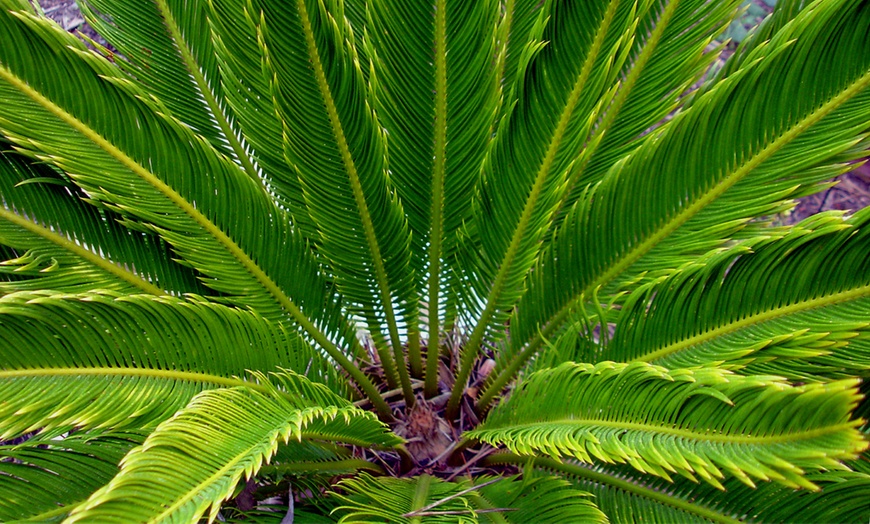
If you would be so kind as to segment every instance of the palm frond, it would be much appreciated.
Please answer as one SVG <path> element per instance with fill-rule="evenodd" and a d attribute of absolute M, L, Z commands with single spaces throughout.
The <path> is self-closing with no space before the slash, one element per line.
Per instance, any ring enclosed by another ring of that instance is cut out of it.
<path fill-rule="evenodd" d="M 870 271 L 866 258 L 870 243 L 870 208 L 865 210 L 845 221 L 837 215 L 817 215 L 797 225 L 782 237 L 765 239 L 716 254 L 685 267 L 661 282 L 638 292 L 627 300 L 610 344 L 591 353 L 580 354 L 581 362 L 599 359 L 648 361 L 670 368 L 717 364 L 749 374 L 769 373 L 804 382 L 866 374 L 870 364 Z"/>
<path fill-rule="evenodd" d="M 565 456 L 588 462 L 629 464 L 639 471 L 669 479 L 676 473 L 694 481 L 699 477 L 719 489 L 725 472 L 754 488 L 753 478 L 765 481 L 774 480 L 795 488 L 819 489 L 803 475 L 815 469 L 844 469 L 838 460 L 853 458 L 868 446 L 857 428 L 862 422 L 850 420 L 850 414 L 859 400 L 856 379 L 795 387 L 776 377 L 743 377 L 715 368 L 669 370 L 643 363 L 623 364 L 604 362 L 595 366 L 567 363 L 555 369 L 534 373 L 516 389 L 510 398 L 498 405 L 480 427 L 465 434 L 469 438 L 476 438 L 523 455 L 545 454 L 557 459 Z"/>
<path fill-rule="evenodd" d="M 536 26 L 542 26 L 549 17 L 553 2 L 542 2 L 538 0 L 516 0 L 504 4 L 498 28 L 497 64 L 496 69 L 502 93 L 499 102 L 499 120 L 513 109 L 512 104 L 505 103 L 511 90 L 515 89 L 517 84 L 517 76 L 522 72 L 524 57 L 528 58 L 528 53 L 533 53 L 536 46 L 540 45 L 539 36 L 536 32 Z"/>
<path fill-rule="evenodd" d="M 110 63 L 85 51 L 83 44 L 57 27 L 25 12 L 3 9 L 3 40 L 21 42 L 21 46 L 4 46 L 0 52 L 0 109 L 25 117 L 12 119 L 0 116 L 0 131 L 22 151 L 61 167 L 93 199 L 128 217 L 126 225 L 158 233 L 184 261 L 202 274 L 206 285 L 227 295 L 223 300 L 252 308 L 272 320 L 291 318 L 374 398 L 378 393 L 333 340 L 338 339 L 358 354 L 359 346 L 332 285 L 327 282 L 305 241 L 289 224 L 285 214 L 267 199 L 258 186 L 204 141 L 174 120 L 160 115 L 163 108 L 118 72 Z M 148 136 L 147 142 L 129 131 L 131 121 Z"/>
<path fill-rule="evenodd" d="M 470 226 L 462 264 L 475 270 L 468 275 L 469 284 L 484 307 L 472 321 L 475 327 L 465 348 L 448 410 L 449 415 L 455 411 L 482 340 L 488 336 L 498 336 L 497 327 L 503 325 L 509 309 L 522 294 L 525 277 L 534 262 L 578 150 L 582 147 L 595 120 L 610 96 L 610 83 L 625 60 L 634 20 L 634 4 L 612 1 L 552 3 L 549 21 L 539 20 L 533 32 L 536 44 L 526 46 L 518 74 L 516 89 L 512 89 L 507 102 L 513 109 L 500 123 L 483 167 L 483 177 L 479 197 L 475 200 L 474 219 Z M 478 309 L 472 300 L 465 304 L 470 313 Z M 553 115 L 542 122 L 539 115 Z"/>
<path fill-rule="evenodd" d="M 15 437 L 32 431 L 77 428 L 133 428 L 153 426 L 185 406 L 190 399 L 204 389 L 242 385 L 248 370 L 267 370 L 282 367 L 309 372 L 312 378 L 331 385 L 339 391 L 343 389 L 332 365 L 294 333 L 255 314 L 195 299 L 185 300 L 170 297 L 120 296 L 111 294 L 59 295 L 21 292 L 0 298 L 0 379 L 0 397 L 0 440 Z"/>
<path fill-rule="evenodd" d="M 172 262 L 168 247 L 157 236 L 130 231 L 118 224 L 120 217 L 107 210 L 87 205 L 81 200 L 87 197 L 74 185 L 46 167 L 33 164 L 12 153 L 0 153 L 0 192 L 3 196 L 3 205 L 0 209 L 0 241 L 17 252 L 1 261 L 0 271 L 10 282 L 0 284 L 2 292 L 47 289 L 75 293 L 98 288 L 136 293 L 209 293 L 208 289 L 200 285 L 193 270 Z"/>
<path fill-rule="evenodd" d="M 309 382 L 300 375 L 282 373 L 258 376 L 263 392 L 241 387 L 207 391 L 198 395 L 181 411 L 150 434 L 142 446 L 131 451 L 122 461 L 119 475 L 70 514 L 69 522 L 98 520 L 104 522 L 155 521 L 194 521 L 209 510 L 208 521 L 215 519 L 221 501 L 231 495 L 238 481 L 252 476 L 272 457 L 279 442 L 294 439 L 338 440 L 365 446 L 394 446 L 402 440 L 389 433 L 373 414 L 361 411 L 323 387 Z"/>
<path fill-rule="evenodd" d="M 234 159 L 249 177 L 260 183 L 260 177 L 233 122 L 232 116 L 224 107 L 221 81 L 211 39 L 206 1 L 152 0 L 148 2 L 116 0 L 85 0 L 78 3 L 87 20 L 126 59 L 115 62 L 141 83 L 168 108 L 170 113 L 209 141 L 212 146 Z"/>
<path fill-rule="evenodd" d="M 476 485 L 468 481 L 447 482 L 426 475 L 413 479 L 378 478 L 363 474 L 356 478 L 342 481 L 339 485 L 347 494 L 333 494 L 342 504 L 333 511 L 333 515 L 340 516 L 339 522 L 425 522 L 512 523 L 539 522 L 606 522 L 604 516 L 586 496 L 584 492 L 571 488 L 569 483 L 556 477 L 543 477 L 488 479 L 482 477 Z"/>
<path fill-rule="evenodd" d="M 219 68 L 225 103 L 231 111 L 247 145 L 251 148 L 250 155 L 254 157 L 270 190 L 292 218 L 292 222 L 304 231 L 306 238 L 313 242 L 319 242 L 317 231 L 310 217 L 295 166 L 288 162 L 284 154 L 284 121 L 277 112 L 272 91 L 272 78 L 258 39 L 258 29 L 259 17 L 242 2 L 209 2 L 211 28 L 214 50 Z"/>
<path fill-rule="evenodd" d="M 647 132 L 651 127 L 659 125 L 677 108 L 680 98 L 705 72 L 721 50 L 721 46 L 709 48 L 712 39 L 725 30 L 738 10 L 739 2 L 733 0 L 724 2 L 656 0 L 640 14 L 632 45 L 631 53 L 618 78 L 617 91 L 612 102 L 596 124 L 588 144 L 573 169 L 560 207 L 564 212 L 581 195 L 585 187 L 600 180 L 611 166 L 635 149 L 650 136 Z"/>
<path fill-rule="evenodd" d="M 292 6 L 277 6 L 268 2 L 253 2 L 251 16 L 255 24 L 277 111 L 283 122 L 285 156 L 296 168 L 308 210 L 318 231 L 317 248 L 330 262 L 330 268 L 350 307 L 365 317 L 377 345 L 383 349 L 384 325 L 399 364 L 398 372 L 404 385 L 408 385 L 402 357 L 398 312 L 416 318 L 416 300 L 412 295 L 413 273 L 410 263 L 410 235 L 403 209 L 396 196 L 387 172 L 384 133 L 366 99 L 367 89 L 355 51 L 353 32 L 343 15 L 340 3 L 299 0 Z M 390 363 L 389 353 L 381 352 L 382 361 Z M 388 374 L 395 380 L 395 368 L 388 367 Z"/>
<path fill-rule="evenodd" d="M 77 433 L 60 439 L 44 440 L 35 437 L 19 445 L 0 445 L 0 489 L 4 495 L 0 499 L 0 520 L 7 522 L 59 522 L 72 508 L 86 500 L 97 489 L 109 481 L 117 473 L 119 460 L 133 447 L 140 444 L 145 437 L 134 433 L 98 434 Z"/>
<path fill-rule="evenodd" d="M 735 524 L 748 521 L 761 523 L 802 522 L 827 523 L 864 523 L 870 515 L 866 502 L 870 489 L 870 477 L 865 471 L 826 471 L 807 474 L 807 479 L 822 487 L 820 491 L 797 490 L 775 483 L 765 483 L 753 489 L 734 479 L 723 480 L 724 491 L 703 483 L 695 483 L 679 477 L 672 481 L 642 476 L 628 467 L 615 465 L 594 465 L 541 458 L 529 458 L 506 453 L 492 456 L 488 463 L 531 465 L 550 474 L 561 474 L 572 480 L 577 488 L 594 494 L 596 503 L 612 522 L 629 523 L 659 523 L 686 522 Z"/>
<path fill-rule="evenodd" d="M 511 357 L 484 396 L 484 406 L 551 335 L 557 333 L 569 319 L 594 316 L 597 308 L 617 300 L 620 287 L 655 278 L 728 241 L 751 218 L 780 211 L 789 198 L 810 192 L 818 182 L 847 170 L 843 163 L 864 152 L 870 112 L 870 57 L 863 34 L 870 21 L 870 11 L 861 2 L 815 2 L 782 28 L 766 45 L 755 48 L 742 67 L 719 81 L 628 158 L 616 166 L 575 204 L 547 251 L 543 253 L 529 280 L 529 288 L 511 320 Z M 789 68 L 786 64 L 801 64 L 800 68 Z M 845 40 L 833 35 L 853 35 Z M 645 195 L 640 203 L 634 195 Z"/>
<path fill-rule="evenodd" d="M 461 277 L 452 272 L 443 273 L 442 260 L 455 258 L 459 228 L 470 218 L 471 204 L 494 119 L 497 96 L 496 76 L 490 65 L 494 55 L 496 16 L 495 3 L 489 0 L 474 2 L 453 1 L 409 2 L 398 0 L 371 2 L 368 9 L 369 21 L 366 27 L 370 45 L 368 54 L 373 57 L 371 80 L 373 101 L 380 123 L 386 128 L 391 174 L 404 207 L 412 235 L 412 259 L 422 290 L 428 285 L 428 299 L 430 346 L 428 369 L 435 369 L 442 308 L 440 294 L 445 281 L 450 280 L 454 288 Z M 431 372 L 427 390 L 435 392 L 437 373 Z M 407 24 L 407 20 L 418 20 L 416 24 Z"/>

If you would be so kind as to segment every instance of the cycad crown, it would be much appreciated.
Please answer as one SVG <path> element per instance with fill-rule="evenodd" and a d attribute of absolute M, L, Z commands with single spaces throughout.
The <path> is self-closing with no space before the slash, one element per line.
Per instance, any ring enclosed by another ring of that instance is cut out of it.
<path fill-rule="evenodd" d="M 499 522 L 868 521 L 870 476 L 863 378 L 870 375 L 870 210 L 822 213 L 791 226 L 772 227 L 769 220 L 860 162 L 870 143 L 870 4 L 859 0 L 780 0 L 773 14 L 746 39 L 723 66 L 710 68 L 724 47 L 717 39 L 741 11 L 739 0 L 293 0 L 79 0 L 80 11 L 111 46 L 87 45 L 46 18 L 37 2 L 0 1 L 0 521 L 194 521 Z"/>

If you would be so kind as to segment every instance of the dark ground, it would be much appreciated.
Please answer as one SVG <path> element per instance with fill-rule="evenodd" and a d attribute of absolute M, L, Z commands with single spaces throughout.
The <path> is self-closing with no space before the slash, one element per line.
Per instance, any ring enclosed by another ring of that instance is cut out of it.
<path fill-rule="evenodd" d="M 780 220 L 786 223 L 793 223 L 818 212 L 833 209 L 854 211 L 870 205 L 870 163 L 838 178 L 838 184 L 832 188 L 800 200 L 796 208 Z M 47 15 L 55 20 L 65 29 L 82 33 L 100 44 L 105 44 L 105 40 L 100 37 L 86 24 L 74 0 L 38 0 L 39 4 Z M 754 0 L 745 3 L 748 9 L 740 19 L 731 26 L 726 35 L 734 40 L 738 40 L 745 36 L 745 32 L 758 23 L 770 12 L 776 0 Z M 719 66 L 732 52 L 736 44 L 732 41 L 719 60 Z"/>

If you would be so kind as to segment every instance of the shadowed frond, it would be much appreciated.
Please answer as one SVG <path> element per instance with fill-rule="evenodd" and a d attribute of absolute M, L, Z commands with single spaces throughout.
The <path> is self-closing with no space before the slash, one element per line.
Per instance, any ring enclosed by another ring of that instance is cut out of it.
<path fill-rule="evenodd" d="M 398 328 L 402 312 L 415 318 L 416 302 L 412 297 L 413 272 L 410 265 L 410 236 L 405 216 L 388 176 L 384 134 L 367 99 L 367 89 L 355 49 L 352 30 L 343 15 L 340 2 L 300 0 L 291 5 L 278 6 L 268 2 L 251 2 L 251 13 L 277 111 L 283 122 L 285 156 L 296 168 L 308 210 L 318 231 L 318 237 L 314 239 L 320 253 L 328 259 L 339 287 L 353 309 L 364 317 L 377 344 L 383 348 L 383 335 L 387 334 L 395 353 L 402 351 Z M 397 370 L 402 374 L 404 365 Z"/>
<path fill-rule="evenodd" d="M 15 154 L 0 154 L 0 193 L 3 203 L 0 213 L 0 241 L 16 250 L 18 256 L 1 261 L 0 271 L 11 283 L 0 285 L 4 292 L 47 289 L 65 292 L 82 292 L 97 288 L 137 293 L 145 292 L 155 294 L 190 292 L 208 293 L 208 289 L 199 283 L 194 272 L 188 268 L 172 262 L 170 249 L 156 236 L 128 230 L 116 222 L 120 217 L 107 210 L 88 205 L 81 201 L 86 195 L 70 182 L 48 168 L 28 163 Z"/>
<path fill-rule="evenodd" d="M 468 481 L 447 482 L 425 475 L 412 479 L 377 478 L 364 474 L 354 479 L 349 479 L 339 483 L 347 494 L 333 494 L 343 503 L 333 511 L 333 515 L 340 517 L 340 522 L 442 522 L 495 523 L 558 522 L 606 522 L 606 518 L 586 496 L 584 492 L 572 488 L 568 482 L 555 477 L 543 477 L 488 479 L 484 477 L 474 484 Z"/>
<path fill-rule="evenodd" d="M 696 483 L 677 477 L 673 482 L 642 476 L 626 466 L 593 466 L 572 461 L 557 461 L 540 457 L 531 459 L 511 454 L 497 454 L 488 459 L 487 463 L 504 464 L 533 465 L 551 474 L 561 474 L 573 479 L 575 486 L 594 495 L 596 503 L 612 522 L 627 523 L 656 523 L 667 524 L 678 522 L 735 524 L 748 521 L 762 523 L 804 522 L 823 523 L 864 523 L 870 516 L 870 509 L 865 502 L 870 494 L 870 475 L 861 471 L 833 471 L 809 473 L 806 478 L 821 487 L 821 491 L 796 490 L 776 483 L 765 483 L 753 489 L 734 479 L 723 480 L 724 492 L 704 483 Z"/>
<path fill-rule="evenodd" d="M 0 298 L 0 399 L 0 439 L 7 439 L 33 431 L 72 428 L 93 428 L 152 427 L 186 405 L 191 398 L 204 389 L 242 385 L 248 370 L 267 370 L 282 367 L 310 373 L 310 377 L 342 390 L 334 368 L 292 331 L 252 313 L 194 299 L 184 300 L 170 297 L 120 296 L 110 294 L 60 295 L 21 292 Z"/>
<path fill-rule="evenodd" d="M 851 459 L 868 446 L 857 428 L 862 421 L 850 421 L 850 413 L 859 400 L 856 380 L 793 387 L 776 377 L 743 377 L 715 368 L 670 371 L 644 363 L 624 364 L 604 362 L 595 366 L 567 363 L 555 369 L 534 373 L 515 390 L 510 398 L 498 405 L 480 427 L 465 434 L 469 438 L 479 439 L 524 455 L 544 454 L 556 458 L 567 456 L 586 462 L 627 463 L 639 471 L 669 479 L 676 473 L 697 482 L 697 476 L 721 490 L 724 472 L 753 487 L 754 479 L 778 481 L 793 488 L 819 489 L 802 475 L 818 468 L 843 469 L 838 459 Z"/>
<path fill-rule="evenodd" d="M 280 441 L 307 439 L 340 441 L 365 446 L 394 446 L 402 441 L 393 435 L 370 413 L 357 409 L 321 385 L 309 382 L 303 377 L 289 372 L 258 377 L 262 392 L 242 387 L 207 391 L 198 395 L 181 411 L 150 434 L 142 446 L 131 451 L 122 461 L 119 474 L 70 515 L 68 522 L 193 521 L 209 510 L 208 519 L 214 521 L 221 502 L 230 495 L 239 480 L 251 477 L 272 457 Z"/>
<path fill-rule="evenodd" d="M 133 433 L 99 434 L 76 433 L 62 438 L 53 440 L 34 437 L 19 445 L 0 445 L 0 454 L 4 459 L 0 463 L 0 517 L 3 522 L 59 522 L 74 507 L 85 500 L 97 489 L 109 481 L 117 473 L 120 460 L 130 449 L 144 441 L 144 436 Z"/>
<path fill-rule="evenodd" d="M 635 152 L 613 168 L 599 185 L 589 189 L 572 209 L 530 277 L 528 290 L 510 321 L 511 339 L 505 360 L 480 403 L 485 407 L 506 383 L 542 345 L 544 340 L 559 332 L 568 321 L 597 315 L 596 309 L 616 301 L 620 287 L 644 278 L 650 280 L 723 244 L 751 218 L 779 211 L 784 201 L 812 190 L 815 183 L 845 171 L 843 163 L 863 153 L 870 114 L 870 42 L 863 37 L 870 22 L 870 9 L 859 1 L 814 2 L 765 44 L 753 49 L 743 67 L 723 78 Z"/>
<path fill-rule="evenodd" d="M 866 258 L 870 243 L 870 208 L 847 220 L 835 215 L 817 215 L 797 225 L 782 236 L 756 241 L 706 258 L 681 269 L 660 283 L 641 290 L 627 300 L 610 344 L 591 353 L 577 355 L 582 361 L 591 362 L 597 359 L 649 361 L 670 368 L 717 364 L 741 370 L 742 374 L 770 373 L 797 380 L 810 381 L 866 374 L 870 364 L 870 269 Z"/>

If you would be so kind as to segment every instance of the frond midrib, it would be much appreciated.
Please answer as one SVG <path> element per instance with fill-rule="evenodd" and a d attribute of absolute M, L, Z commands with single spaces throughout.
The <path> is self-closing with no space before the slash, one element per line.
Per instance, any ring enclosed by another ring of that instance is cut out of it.
<path fill-rule="evenodd" d="M 428 302 L 429 318 L 429 350 L 427 356 L 425 392 L 432 397 L 437 391 L 437 381 L 438 377 L 437 366 L 439 352 L 433 348 L 438 345 L 440 303 L 439 305 L 440 280 L 444 216 L 444 191 L 446 164 L 447 122 L 447 90 L 446 0 L 437 0 L 435 15 L 435 87 L 434 158 L 433 163 L 431 217 L 429 244 L 429 276 L 428 280 L 429 292 Z"/>
<path fill-rule="evenodd" d="M 136 287 L 147 293 L 158 296 L 163 296 L 167 294 L 164 290 L 145 280 L 140 276 L 104 258 L 74 242 L 66 237 L 32 221 L 28 220 L 9 209 L 0 208 L 0 217 L 21 227 L 71 253 L 87 261 L 103 270 Z"/>
<path fill-rule="evenodd" d="M 152 368 L 118 367 L 97 366 L 93 367 L 51 367 L 5 370 L 0 370 L 0 380 L 40 377 L 78 377 L 87 376 L 110 377 L 137 377 L 212 384 L 223 387 L 242 387 L 268 394 L 271 390 L 255 383 L 231 377 L 226 377 L 203 372 L 168 370 Z"/>
<path fill-rule="evenodd" d="M 739 320 L 730 322 L 678 342 L 664 346 L 635 359 L 632 361 L 648 362 L 668 356 L 691 347 L 740 330 L 753 325 L 777 319 L 785 316 L 854 300 L 870 295 L 870 284 L 853 289 L 770 309 L 747 316 Z"/>
<path fill-rule="evenodd" d="M 857 427 L 863 421 L 851 421 L 815 429 L 796 431 L 778 435 L 763 435 L 759 436 L 723 434 L 719 435 L 663 425 L 609 420 L 574 418 L 564 418 L 555 420 L 521 424 L 512 424 L 508 427 L 497 430 L 480 430 L 484 431 L 494 431 L 531 429 L 542 426 L 560 426 L 564 427 L 583 426 L 598 426 L 608 428 L 657 433 L 697 441 L 703 441 L 741 445 L 762 444 L 770 444 L 798 442 Z"/>

